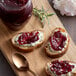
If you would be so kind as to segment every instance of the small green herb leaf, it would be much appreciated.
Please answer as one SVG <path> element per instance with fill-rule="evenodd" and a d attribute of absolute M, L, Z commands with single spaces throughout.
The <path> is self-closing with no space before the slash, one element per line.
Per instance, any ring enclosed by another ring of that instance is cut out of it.
<path fill-rule="evenodd" d="M 45 11 L 45 10 L 42 6 L 42 9 L 33 8 L 33 14 L 39 18 L 42 24 L 42 27 L 44 27 L 45 22 L 44 24 L 45 20 L 44 22 L 45 18 L 48 22 L 49 25 L 49 22 L 48 17 L 52 16 L 53 15 L 55 14 L 53 13 L 47 13 L 47 11 Z"/>
<path fill-rule="evenodd" d="M 51 14 L 47 14 L 47 16 L 51 16 L 55 14 L 53 13 Z"/>

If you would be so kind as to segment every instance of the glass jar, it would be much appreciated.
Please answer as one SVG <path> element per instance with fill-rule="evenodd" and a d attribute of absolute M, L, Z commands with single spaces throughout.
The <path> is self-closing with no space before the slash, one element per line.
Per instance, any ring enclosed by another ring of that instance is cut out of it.
<path fill-rule="evenodd" d="M 5 25 L 14 30 L 20 29 L 22 26 L 23 21 L 24 22 L 31 16 L 33 7 L 32 2 L 31 0 L 0 0 L 0 18 L 2 19 L 5 24 Z"/>

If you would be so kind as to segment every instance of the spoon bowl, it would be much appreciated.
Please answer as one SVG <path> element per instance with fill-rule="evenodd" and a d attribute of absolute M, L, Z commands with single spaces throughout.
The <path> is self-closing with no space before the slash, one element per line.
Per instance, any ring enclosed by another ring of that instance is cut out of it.
<path fill-rule="evenodd" d="M 22 71 L 27 71 L 31 72 L 34 76 L 38 76 L 39 75 L 35 74 L 35 72 L 34 72 L 29 68 L 29 64 L 26 58 L 22 55 L 18 53 L 14 53 L 12 57 L 13 62 L 16 68 Z"/>
<path fill-rule="evenodd" d="M 25 71 L 23 70 L 28 70 L 29 69 L 29 65 L 27 60 L 23 55 L 16 53 L 14 55 L 13 53 L 12 60 L 13 58 L 13 62 L 17 69 L 21 70 Z"/>

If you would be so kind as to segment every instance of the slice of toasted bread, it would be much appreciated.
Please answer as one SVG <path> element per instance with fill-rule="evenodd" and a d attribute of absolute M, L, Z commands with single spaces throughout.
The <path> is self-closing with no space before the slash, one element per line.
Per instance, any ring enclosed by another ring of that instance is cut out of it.
<path fill-rule="evenodd" d="M 52 71 L 51 71 L 50 67 L 51 69 L 50 65 L 53 63 L 50 62 L 45 65 L 45 71 L 48 76 L 76 76 L 76 62 L 68 61 L 67 61 L 70 65 L 74 65 L 74 68 L 72 69 L 73 70 L 65 74 L 60 75 L 56 75 L 56 73 Z M 66 60 L 65 59 L 65 61 L 66 61 Z"/>
<path fill-rule="evenodd" d="M 34 30 L 34 31 L 32 31 L 34 34 L 35 32 L 39 32 L 38 35 L 39 36 L 39 40 L 36 41 L 30 44 L 24 44 L 24 45 L 21 45 L 16 42 L 17 41 L 19 36 L 21 36 L 21 34 L 25 33 L 25 32 L 21 32 L 21 33 L 16 34 L 11 40 L 11 41 L 14 47 L 18 48 L 18 49 L 20 49 L 21 51 L 23 51 L 23 52 L 29 52 L 32 51 L 36 47 L 40 46 L 44 42 L 45 39 L 45 37 L 44 37 L 44 32 L 40 30 Z M 16 40 L 17 37 L 17 40 Z M 27 32 L 26 32 L 27 33 Z"/>
<path fill-rule="evenodd" d="M 60 31 L 61 33 L 64 33 L 67 39 L 66 41 L 66 45 L 64 45 L 65 47 L 62 50 L 54 50 L 51 46 L 51 45 L 48 44 L 49 43 L 49 38 L 45 47 L 44 47 L 45 48 L 45 51 L 48 56 L 52 58 L 56 58 L 62 56 L 63 54 L 65 54 L 68 48 L 69 42 L 70 41 L 68 34 L 66 32 L 63 28 L 57 28 L 52 31 L 51 35 L 49 36 L 52 37 L 55 31 L 56 32 L 56 31 Z M 49 47 L 50 47 L 50 48 Z M 51 49 L 50 48 L 51 48 Z"/>

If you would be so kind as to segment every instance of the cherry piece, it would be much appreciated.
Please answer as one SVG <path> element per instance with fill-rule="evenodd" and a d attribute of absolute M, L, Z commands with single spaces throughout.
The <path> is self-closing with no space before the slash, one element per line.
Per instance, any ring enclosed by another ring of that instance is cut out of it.
<path fill-rule="evenodd" d="M 59 31 L 55 32 L 54 32 L 53 36 L 49 38 L 50 44 L 53 49 L 57 51 L 60 50 L 62 50 L 63 49 L 65 44 L 63 43 L 68 39 Z"/>
<path fill-rule="evenodd" d="M 59 76 L 63 75 L 61 74 L 66 74 L 71 71 L 72 71 L 72 70 L 74 67 L 75 66 L 68 63 L 70 62 L 64 61 L 60 61 L 56 60 L 54 61 L 50 64 L 50 68 L 52 72 Z"/>
<path fill-rule="evenodd" d="M 29 44 L 33 43 L 38 40 L 39 40 L 39 35 L 38 37 L 39 32 L 35 32 L 34 34 L 34 32 L 30 32 L 29 34 L 29 32 L 25 32 L 24 34 L 23 32 L 21 36 L 19 36 L 18 41 L 19 44 L 21 45 L 25 44 Z"/>

